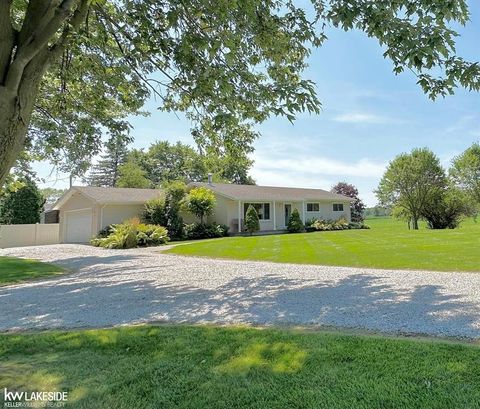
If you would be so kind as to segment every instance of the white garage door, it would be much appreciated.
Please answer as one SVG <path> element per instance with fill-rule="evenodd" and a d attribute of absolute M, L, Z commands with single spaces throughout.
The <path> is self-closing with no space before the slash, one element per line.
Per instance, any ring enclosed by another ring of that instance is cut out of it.
<path fill-rule="evenodd" d="M 87 210 L 66 212 L 65 215 L 66 220 L 65 235 L 65 242 L 70 243 L 84 243 L 89 242 L 92 236 L 92 209 Z"/>

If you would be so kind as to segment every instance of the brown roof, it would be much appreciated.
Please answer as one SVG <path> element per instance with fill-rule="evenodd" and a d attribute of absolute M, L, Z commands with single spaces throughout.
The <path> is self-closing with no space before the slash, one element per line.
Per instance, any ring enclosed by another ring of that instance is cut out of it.
<path fill-rule="evenodd" d="M 352 199 L 346 196 L 333 193 L 320 189 L 298 188 L 249 185 L 209 183 L 193 182 L 190 186 L 204 186 L 219 194 L 235 200 L 277 200 L 281 201 L 310 200 L 330 200 L 351 201 Z"/>
<path fill-rule="evenodd" d="M 160 197 L 164 192 L 160 189 L 148 189 L 126 188 L 94 187 L 88 186 L 74 186 L 65 193 L 55 204 L 54 209 L 58 209 L 60 207 L 70 198 L 73 193 L 78 192 L 99 204 L 142 204 L 149 200 Z"/>

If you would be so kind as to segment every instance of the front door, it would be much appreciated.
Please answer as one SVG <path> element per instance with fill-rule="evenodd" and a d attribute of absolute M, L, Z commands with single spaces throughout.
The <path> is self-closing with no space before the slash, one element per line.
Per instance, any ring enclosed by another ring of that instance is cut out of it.
<path fill-rule="evenodd" d="M 292 209 L 292 205 L 290 204 L 285 204 L 284 207 L 285 223 L 285 227 L 287 227 L 288 223 L 291 213 Z"/>

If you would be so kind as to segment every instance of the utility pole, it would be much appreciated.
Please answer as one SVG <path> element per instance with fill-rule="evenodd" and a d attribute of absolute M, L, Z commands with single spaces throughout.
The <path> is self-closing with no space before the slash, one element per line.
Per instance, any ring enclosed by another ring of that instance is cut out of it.
<path fill-rule="evenodd" d="M 70 174 L 69 181 L 69 187 L 71 188 L 73 184 L 73 174 Z"/>

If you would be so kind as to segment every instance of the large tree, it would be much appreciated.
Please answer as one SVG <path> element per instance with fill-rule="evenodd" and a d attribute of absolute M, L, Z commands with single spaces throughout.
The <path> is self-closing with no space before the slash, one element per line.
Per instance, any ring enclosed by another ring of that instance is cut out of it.
<path fill-rule="evenodd" d="M 476 204 L 478 207 L 480 204 L 480 143 L 475 143 L 460 155 L 454 158 L 450 170 L 450 174 L 455 184 L 460 188 L 468 193 Z"/>
<path fill-rule="evenodd" d="M 409 154 L 404 153 L 397 156 L 389 165 L 380 182 L 378 189 L 376 193 L 379 200 L 382 205 L 392 207 L 395 214 L 404 218 L 412 222 L 413 229 L 418 229 L 418 220 L 425 214 L 428 207 L 434 203 L 436 198 L 444 192 L 447 187 L 447 178 L 438 158 L 435 154 L 426 148 L 415 149 Z"/>
<path fill-rule="evenodd" d="M 128 125 L 124 119 L 128 114 L 138 114 L 146 98 L 155 93 L 162 109 L 185 111 L 192 122 L 195 137 L 206 145 L 250 145 L 256 136 L 251 127 L 272 115 L 286 116 L 291 122 L 300 111 L 319 112 L 320 106 L 313 83 L 302 77 L 311 48 L 320 46 L 326 38 L 324 28 L 331 25 L 347 30 L 359 29 L 379 41 L 396 74 L 406 69 L 414 72 L 422 89 L 432 98 L 450 93 L 458 86 L 478 90 L 480 85 L 480 67 L 455 56 L 455 23 L 466 24 L 469 16 L 466 0 L 312 0 L 310 7 L 287 0 L 210 1 L 206 0 L 0 0 L 0 186 L 16 159 L 25 147 L 63 166 L 70 172 L 80 173 L 92 155 L 100 150 L 100 135 L 104 129 L 113 134 L 125 131 Z"/>
<path fill-rule="evenodd" d="M 91 169 L 89 174 L 86 180 L 89 185 L 95 186 L 116 187 L 119 177 L 119 172 L 120 166 L 126 162 L 128 151 L 127 146 L 131 139 L 123 135 L 117 135 L 108 140 L 105 144 L 104 151 L 99 160 Z"/>

